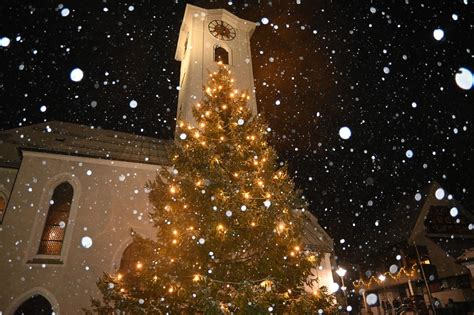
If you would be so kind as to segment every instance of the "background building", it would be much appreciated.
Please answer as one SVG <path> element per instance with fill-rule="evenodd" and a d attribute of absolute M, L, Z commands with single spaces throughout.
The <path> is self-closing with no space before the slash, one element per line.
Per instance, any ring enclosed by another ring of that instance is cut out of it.
<path fill-rule="evenodd" d="M 374 254 L 367 265 L 359 268 L 361 279 L 354 282 L 356 291 L 363 289 L 365 302 L 374 314 L 382 314 L 384 306 L 392 305 L 395 299 L 402 301 L 406 298 L 417 299 L 420 305 L 426 305 L 425 309 L 430 308 L 430 301 L 445 307 L 451 298 L 460 310 L 466 311 L 474 307 L 473 281 L 472 274 L 466 266 L 473 263 L 469 255 L 474 241 L 473 214 L 462 206 L 435 181 L 407 202 L 403 202 L 399 208 L 393 212 L 392 225 L 388 227 L 387 234 L 390 239 L 389 244 L 385 249 Z"/>

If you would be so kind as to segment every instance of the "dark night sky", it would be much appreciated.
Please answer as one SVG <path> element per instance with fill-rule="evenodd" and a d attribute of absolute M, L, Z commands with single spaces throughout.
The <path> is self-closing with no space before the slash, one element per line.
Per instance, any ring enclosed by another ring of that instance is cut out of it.
<path fill-rule="evenodd" d="M 408 221 L 403 216 L 391 221 L 398 202 L 403 198 L 411 198 L 431 180 L 436 180 L 467 208 L 472 209 L 474 202 L 473 130 L 474 104 L 473 89 L 464 90 L 455 84 L 455 73 L 461 66 L 474 71 L 474 6 L 471 1 L 343 1 L 291 0 L 285 1 L 188 1 L 204 8 L 224 8 L 245 19 L 259 22 L 265 16 L 271 23 L 257 27 L 252 40 L 253 60 L 259 110 L 264 113 L 272 129 L 271 142 L 277 149 L 282 160 L 287 160 L 295 180 L 310 202 L 311 208 L 336 242 L 338 254 L 345 257 L 361 257 L 370 250 L 382 246 L 386 227 Z M 12 41 L 8 47 L 0 47 L 0 98 L 1 130 L 52 120 L 61 120 L 170 139 L 175 123 L 179 63 L 173 58 L 185 5 L 184 1 L 4 1 L 0 5 L 0 38 L 6 36 Z M 72 82 L 68 74 L 75 67 L 81 68 L 85 73 L 83 81 Z M 344 125 L 351 129 L 352 137 L 345 141 L 337 134 Z M 444 38 L 439 41 L 432 36 L 436 28 L 444 29 Z M 68 16 L 60 15 L 62 6 L 71 10 Z M 131 99 L 138 101 L 138 107 L 133 109 L 128 106 Z M 412 150 L 413 158 L 406 158 L 406 150 Z"/>

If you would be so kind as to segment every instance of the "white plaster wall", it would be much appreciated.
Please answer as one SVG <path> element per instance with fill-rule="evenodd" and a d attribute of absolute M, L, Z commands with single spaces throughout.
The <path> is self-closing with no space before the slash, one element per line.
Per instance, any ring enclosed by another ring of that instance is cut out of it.
<path fill-rule="evenodd" d="M 131 240 L 129 232 L 131 228 L 144 236 L 154 237 L 154 229 L 147 221 L 147 214 L 151 208 L 143 185 L 149 180 L 153 180 L 158 166 L 34 152 L 24 152 L 23 159 L 0 231 L 0 282 L 1 286 L 0 293 L 0 313 L 11 315 L 18 306 L 32 294 L 41 294 L 51 302 L 57 314 L 75 314 L 90 306 L 90 297 L 101 297 L 95 285 L 97 280 L 104 272 L 112 272 L 116 270 L 123 252 Z M 70 238 L 63 246 L 63 264 L 37 264 L 27 263 L 30 259 L 35 257 L 53 189 L 65 179 L 69 179 L 75 190 L 71 213 L 67 227 Z M 331 257 L 330 253 L 325 253 L 318 268 L 313 269 L 313 275 L 319 278 L 319 284 L 312 288 L 306 287 L 307 291 L 312 292 L 322 285 L 328 287 L 334 282 L 332 272 Z M 93 246 L 89 249 L 81 247 L 81 239 L 87 235 L 93 239 Z M 90 169 L 91 175 L 86 174 Z"/>
<path fill-rule="evenodd" d="M 123 251 L 130 240 L 129 231 L 131 227 L 143 235 L 153 237 L 153 226 L 147 223 L 150 206 L 144 188 L 146 181 L 154 179 L 157 167 L 149 165 L 42 153 L 24 152 L 24 156 L 3 222 L 0 228 L 0 279 L 0 313 L 11 314 L 20 303 L 26 298 L 24 293 L 47 292 L 53 305 L 57 302 L 55 310 L 63 314 L 76 314 L 84 307 L 89 307 L 90 296 L 97 296 L 98 292 L 95 283 L 104 271 L 109 272 L 114 271 L 114 264 L 118 264 Z M 58 176 L 63 179 L 71 176 L 75 190 L 72 213 L 77 210 L 76 216 L 68 224 L 66 233 L 70 233 L 70 242 L 63 245 L 63 252 L 67 252 L 64 263 L 59 265 L 33 264 L 26 262 L 35 255 L 53 187 L 48 187 Z M 87 249 L 81 246 L 81 238 L 88 235 L 93 241 L 92 247 Z M 92 172 L 91 176 L 86 175 L 88 170 Z"/>
<path fill-rule="evenodd" d="M 191 6 L 188 6 L 191 13 L 185 17 L 183 29 L 190 34 L 188 41 L 188 50 L 181 61 L 181 74 L 180 82 L 178 120 L 182 120 L 191 123 L 195 122 L 192 112 L 192 106 L 201 100 L 203 94 L 202 87 L 207 84 L 209 78 L 208 71 L 212 72 L 217 70 L 217 63 L 213 61 L 214 55 L 213 50 L 215 45 L 220 45 L 231 50 L 230 55 L 230 63 L 229 67 L 235 80 L 235 87 L 241 91 L 246 90 L 250 93 L 249 105 L 254 113 L 257 114 L 257 109 L 254 90 L 254 82 L 251 55 L 249 26 L 241 24 L 243 20 L 237 18 L 222 10 L 207 10 Z M 236 38 L 230 41 L 221 41 L 212 36 L 208 30 L 208 25 L 211 21 L 216 19 L 225 21 L 233 26 L 236 31 Z"/>
<path fill-rule="evenodd" d="M 312 276 L 309 276 L 310 279 L 315 279 L 316 277 L 319 281 L 312 286 L 304 285 L 306 292 L 316 292 L 320 288 L 324 286 L 328 289 L 330 289 L 333 282 L 334 284 L 333 271 L 333 267 L 331 263 L 331 253 L 323 253 L 321 260 L 319 265 L 312 269 L 311 268 Z"/>

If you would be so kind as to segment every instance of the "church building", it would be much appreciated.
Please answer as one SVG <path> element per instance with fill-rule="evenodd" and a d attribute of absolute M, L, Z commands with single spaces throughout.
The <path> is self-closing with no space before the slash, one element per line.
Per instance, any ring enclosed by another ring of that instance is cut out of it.
<path fill-rule="evenodd" d="M 171 167 L 166 155 L 174 141 L 159 139 L 64 122 L 52 121 L 0 132 L 0 265 L 0 315 L 43 310 L 45 314 L 75 314 L 90 306 L 90 297 L 101 297 L 95 284 L 104 272 L 113 273 L 126 268 L 133 262 L 134 251 L 131 230 L 145 237 L 154 238 L 155 232 L 147 213 L 152 209 L 145 186 L 147 181 L 154 180 L 158 169 Z M 191 107 L 202 98 L 202 86 L 207 83 L 208 71 L 214 71 L 219 61 L 227 65 L 232 71 L 237 87 L 254 91 L 250 40 L 257 24 L 242 19 L 222 9 L 207 10 L 187 4 L 175 56 L 181 63 L 180 84 L 177 119 L 193 124 Z M 334 281 L 332 272 L 334 264 L 333 241 L 318 223 L 317 219 L 307 211 L 304 233 L 307 248 L 322 253 L 320 265 L 314 266 L 313 274 L 319 278 L 318 286 L 330 287 Z M 252 112 L 257 113 L 256 95 L 252 92 L 249 102 Z M 318 287 L 306 287 L 309 292 Z"/>

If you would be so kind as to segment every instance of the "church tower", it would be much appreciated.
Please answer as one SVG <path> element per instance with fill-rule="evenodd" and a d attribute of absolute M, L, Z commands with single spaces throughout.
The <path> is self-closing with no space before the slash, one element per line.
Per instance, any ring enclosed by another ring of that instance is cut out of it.
<path fill-rule="evenodd" d="M 255 23 L 240 18 L 223 9 L 205 9 L 187 4 L 182 24 L 180 30 L 175 59 L 181 62 L 180 78 L 178 102 L 177 121 L 184 121 L 191 124 L 196 124 L 192 112 L 193 106 L 203 98 L 203 86 L 207 84 L 209 72 L 217 71 L 217 63 L 220 61 L 228 66 L 232 73 L 235 80 L 235 87 L 240 90 L 247 90 L 251 97 L 248 103 L 253 113 L 257 113 L 251 55 L 250 39 L 256 27 Z"/>

